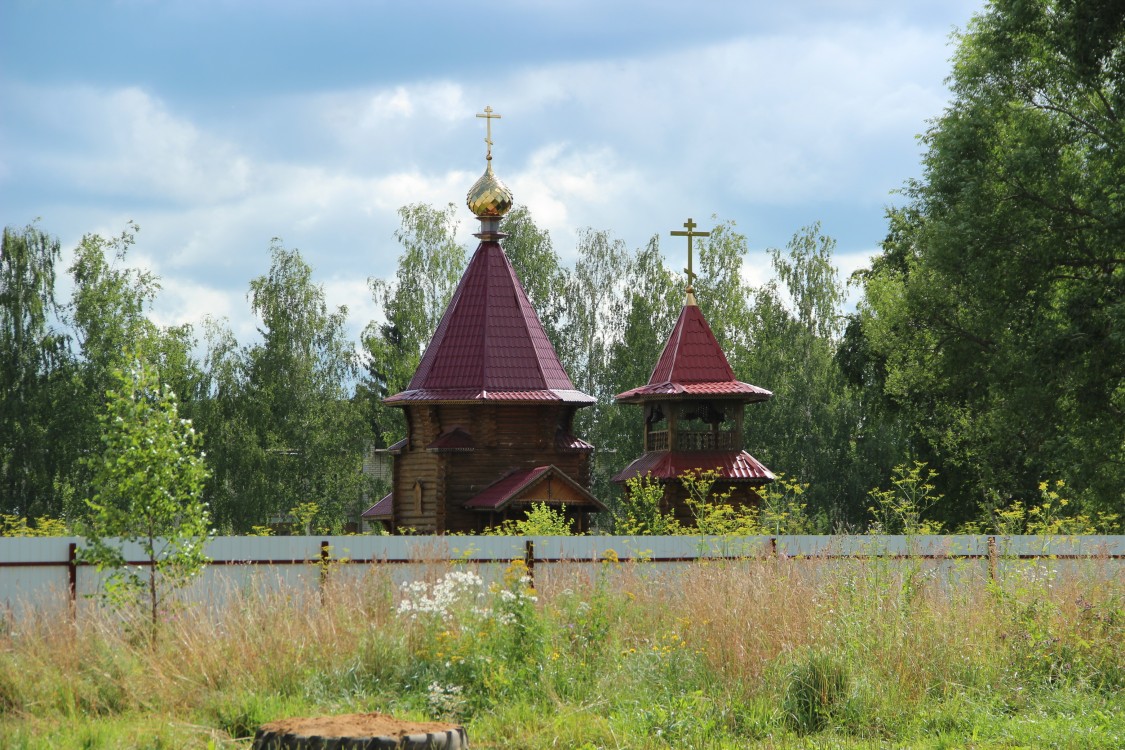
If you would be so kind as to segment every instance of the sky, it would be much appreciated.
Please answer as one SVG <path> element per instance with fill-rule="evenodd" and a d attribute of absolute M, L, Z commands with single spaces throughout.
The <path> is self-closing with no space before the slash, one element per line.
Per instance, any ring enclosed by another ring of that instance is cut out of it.
<path fill-rule="evenodd" d="M 782 248 L 798 229 L 815 221 L 838 242 L 836 261 L 843 275 L 867 264 L 886 232 L 885 211 L 907 179 L 921 176 L 919 135 L 947 104 L 953 33 L 982 8 L 982 0 L 862 0 L 718 1 L 498 0 L 483 4 L 397 0 L 131 0 L 70 2 L 0 0 L 0 223 L 20 228 L 33 221 L 63 242 L 64 264 L 84 233 L 118 236 L 131 219 L 141 228 L 127 261 L 157 273 L 164 285 L 151 314 L 160 324 L 199 323 L 206 315 L 227 319 L 241 342 L 254 337 L 256 324 L 246 297 L 250 279 L 268 273 L 272 238 L 301 251 L 332 308 L 346 304 L 352 336 L 379 316 L 367 279 L 393 276 L 400 248 L 394 237 L 401 205 L 457 205 L 462 242 L 472 250 L 477 223 L 464 204 L 467 191 L 485 167 L 483 107 L 493 107 L 493 168 L 542 227 L 565 262 L 572 262 L 580 229 L 608 230 L 632 250 L 657 233 L 670 268 L 679 268 L 687 251 L 667 235 L 691 216 L 703 228 L 730 219 L 750 242 L 744 272 L 753 284 L 770 278 L 767 248 Z"/>

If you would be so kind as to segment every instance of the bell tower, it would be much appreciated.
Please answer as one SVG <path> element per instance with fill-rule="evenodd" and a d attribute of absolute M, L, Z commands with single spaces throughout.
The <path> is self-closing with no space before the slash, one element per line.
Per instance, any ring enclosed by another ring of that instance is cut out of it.
<path fill-rule="evenodd" d="M 670 234 L 688 238 L 687 286 L 685 303 L 647 384 L 616 395 L 616 402 L 641 405 L 644 410 L 644 453 L 612 478 L 619 485 L 636 476 L 650 475 L 664 484 L 664 511 L 672 511 L 680 522 L 691 525 L 693 518 L 686 504 L 687 493 L 679 479 L 685 472 L 716 470 L 719 475 L 715 488 L 722 492 L 730 490 L 732 504 L 757 504 L 761 500 L 754 488 L 773 481 L 774 474 L 743 449 L 744 411 L 746 404 L 767 401 L 773 394 L 767 390 L 738 380 L 697 303 L 693 285 L 695 275 L 692 269 L 693 238 L 709 236 L 709 232 L 695 231 L 697 225 L 689 218 L 684 225 L 686 231 L 674 231 Z"/>

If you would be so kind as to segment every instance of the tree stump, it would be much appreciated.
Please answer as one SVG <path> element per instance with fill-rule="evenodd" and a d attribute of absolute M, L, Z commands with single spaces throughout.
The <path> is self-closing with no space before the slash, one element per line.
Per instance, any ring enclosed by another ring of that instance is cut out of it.
<path fill-rule="evenodd" d="M 332 716 L 293 718 L 262 724 L 255 736 L 252 750 L 466 750 L 468 746 L 467 734 L 462 726 L 448 723 L 403 721 L 383 714 L 370 713 Z"/>

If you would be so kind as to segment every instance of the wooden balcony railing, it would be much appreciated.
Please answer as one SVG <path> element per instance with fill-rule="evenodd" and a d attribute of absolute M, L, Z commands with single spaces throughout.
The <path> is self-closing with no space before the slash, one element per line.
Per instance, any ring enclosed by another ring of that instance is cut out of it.
<path fill-rule="evenodd" d="M 738 432 L 732 430 L 714 431 L 706 430 L 700 431 L 676 430 L 675 449 L 683 451 L 726 450 L 736 450 L 741 447 Z M 647 451 L 669 450 L 669 432 L 665 430 L 649 432 L 647 436 Z"/>

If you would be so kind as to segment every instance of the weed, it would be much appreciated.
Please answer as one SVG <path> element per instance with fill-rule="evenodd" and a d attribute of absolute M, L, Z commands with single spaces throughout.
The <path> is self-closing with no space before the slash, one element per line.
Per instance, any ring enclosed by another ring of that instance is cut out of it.
<path fill-rule="evenodd" d="M 818 732 L 827 727 L 847 696 L 851 681 L 847 665 L 836 655 L 824 651 L 810 650 L 793 662 L 788 671 L 783 707 L 787 721 L 794 729 L 803 734 Z"/>
<path fill-rule="evenodd" d="M 260 725 L 276 718 L 276 708 L 271 697 L 250 692 L 233 695 L 215 696 L 208 711 L 212 714 L 213 725 L 233 739 L 252 738 Z"/>

